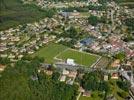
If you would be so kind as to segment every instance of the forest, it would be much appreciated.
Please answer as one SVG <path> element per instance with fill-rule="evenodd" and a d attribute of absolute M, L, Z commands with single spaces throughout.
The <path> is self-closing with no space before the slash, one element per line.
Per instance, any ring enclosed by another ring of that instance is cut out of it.
<path fill-rule="evenodd" d="M 33 58 L 31 61 L 25 60 L 21 60 L 15 63 L 14 65 L 10 66 L 8 65 L 3 73 L 1 73 L 0 82 L 0 100 L 76 100 L 76 98 L 78 87 L 77 85 L 68 85 L 62 82 L 59 82 L 58 77 L 56 77 L 60 74 L 55 73 L 51 76 L 46 75 L 44 72 L 38 73 L 37 70 L 43 60 L 36 57 L 37 58 Z"/>

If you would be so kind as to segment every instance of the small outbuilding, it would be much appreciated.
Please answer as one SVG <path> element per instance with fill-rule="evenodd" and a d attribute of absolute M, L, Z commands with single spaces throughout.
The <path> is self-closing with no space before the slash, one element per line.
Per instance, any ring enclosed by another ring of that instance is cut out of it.
<path fill-rule="evenodd" d="M 89 91 L 85 91 L 84 93 L 83 91 L 83 96 L 90 97 L 91 97 L 91 92 Z"/>

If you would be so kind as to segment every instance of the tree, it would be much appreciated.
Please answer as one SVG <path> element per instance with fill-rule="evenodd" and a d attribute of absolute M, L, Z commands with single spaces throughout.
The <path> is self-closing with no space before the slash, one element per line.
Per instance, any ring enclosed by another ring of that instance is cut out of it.
<path fill-rule="evenodd" d="M 116 59 L 120 59 L 122 62 L 124 60 L 126 55 L 125 56 L 125 52 L 120 52 L 116 54 L 115 57 Z"/>
<path fill-rule="evenodd" d="M 129 95 L 124 91 L 120 92 L 117 92 L 117 93 L 121 98 L 125 98 Z"/>
<path fill-rule="evenodd" d="M 6 58 L 1 58 L 0 56 L 0 64 L 5 64 L 3 65 L 8 64 L 10 63 L 10 59 Z"/>
<path fill-rule="evenodd" d="M 92 73 L 85 74 L 83 77 L 82 82 L 81 80 L 81 85 L 82 85 L 84 89 L 89 90 L 97 90 L 98 88 L 98 84 L 99 86 L 97 76 L 96 77 L 95 73 L 91 72 Z"/>
<path fill-rule="evenodd" d="M 56 9 L 47 9 L 45 10 L 46 12 L 46 17 L 52 18 L 51 17 L 56 13 Z"/>
<path fill-rule="evenodd" d="M 88 23 L 94 26 L 96 26 L 97 25 L 99 21 L 97 16 L 91 15 L 92 16 L 88 17 Z"/>
<path fill-rule="evenodd" d="M 134 18 L 128 18 L 124 20 L 126 26 L 127 25 L 128 26 L 130 30 L 134 30 Z"/>
<path fill-rule="evenodd" d="M 122 81 L 120 80 L 116 82 L 116 83 L 120 89 L 125 90 L 123 91 L 128 91 L 130 86 L 130 82 L 126 81 Z"/>
<path fill-rule="evenodd" d="M 54 73 L 52 77 L 47 75 L 43 72 L 39 73 L 37 73 L 37 70 L 40 60 L 35 58 L 29 61 L 21 60 L 17 62 L 16 62 L 14 67 L 7 67 L 5 71 L 1 73 L 0 82 L 0 90 L 3 90 L 1 91 L 0 92 L 0 100 L 76 100 L 77 93 L 78 89 L 78 86 L 74 85 L 68 85 L 65 83 L 57 81 L 53 81 L 57 79 L 59 75 L 58 73 Z M 30 76 L 34 74 L 36 74 L 38 78 L 38 80 L 32 80 Z"/>
<path fill-rule="evenodd" d="M 74 28 L 76 27 L 71 26 L 66 32 L 66 35 L 67 33 L 68 37 L 73 38 L 77 38 L 78 34 L 76 29 Z"/>
<path fill-rule="evenodd" d="M 108 82 L 105 81 L 101 79 L 102 75 L 102 73 L 100 72 L 92 72 L 88 73 L 84 75 L 82 81 L 81 79 L 81 84 L 84 89 L 87 90 L 98 91 L 102 91 L 109 92 L 109 86 Z"/>
<path fill-rule="evenodd" d="M 107 2 L 107 0 L 99 0 L 97 1 L 101 4 L 106 4 Z"/>
<path fill-rule="evenodd" d="M 109 88 L 109 84 L 105 81 L 100 81 L 99 88 L 99 89 L 97 90 L 102 91 L 108 92 L 110 87 Z"/>
<path fill-rule="evenodd" d="M 126 35 L 124 39 L 125 42 L 133 41 L 134 39 L 134 38 L 133 34 L 130 33 L 126 34 Z"/>
<path fill-rule="evenodd" d="M 55 81 L 57 81 L 59 79 L 60 75 L 60 73 L 56 72 L 55 71 L 52 75 L 52 79 Z"/>

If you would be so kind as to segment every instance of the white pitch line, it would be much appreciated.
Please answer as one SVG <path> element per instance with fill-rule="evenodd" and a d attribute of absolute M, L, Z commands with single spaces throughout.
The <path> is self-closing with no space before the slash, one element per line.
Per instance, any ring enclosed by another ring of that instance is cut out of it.
<path fill-rule="evenodd" d="M 54 59 L 60 59 L 57 57 L 68 50 L 76 51 L 77 52 L 85 54 L 92 55 L 98 57 L 99 57 L 95 63 L 94 63 L 90 66 L 91 68 L 95 66 L 93 65 L 95 65 L 99 62 L 102 57 L 102 56 L 96 54 L 84 52 L 83 51 L 79 51 L 75 49 L 68 48 L 66 49 L 55 56 Z M 60 60 L 62 60 L 61 58 Z"/>
<path fill-rule="evenodd" d="M 90 67 L 93 68 L 98 62 L 99 64 L 99 62 L 102 57 L 99 57 L 96 62 L 91 65 Z"/>
<path fill-rule="evenodd" d="M 68 48 L 66 49 L 55 56 L 54 59 L 59 59 L 57 57 L 63 53 L 70 49 L 71 48 Z"/>

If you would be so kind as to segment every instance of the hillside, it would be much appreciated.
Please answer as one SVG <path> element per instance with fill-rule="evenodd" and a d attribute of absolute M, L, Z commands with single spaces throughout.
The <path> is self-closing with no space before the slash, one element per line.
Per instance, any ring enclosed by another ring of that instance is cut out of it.
<path fill-rule="evenodd" d="M 47 11 L 43 10 L 38 7 L 34 5 L 25 5 L 20 1 L 22 0 L 0 0 L 0 30 L 4 30 L 9 28 L 12 27 L 16 26 L 20 24 L 24 24 L 30 22 L 38 20 L 45 17 L 46 15 L 47 17 Z"/>

